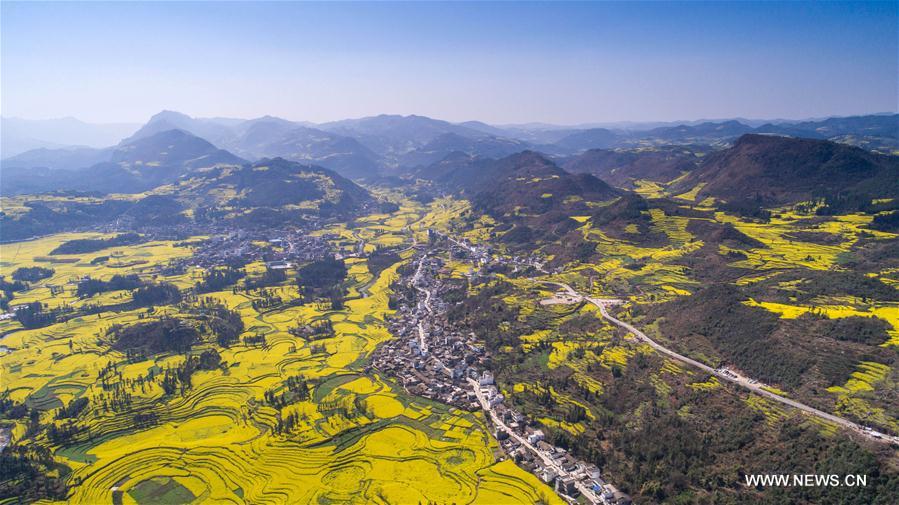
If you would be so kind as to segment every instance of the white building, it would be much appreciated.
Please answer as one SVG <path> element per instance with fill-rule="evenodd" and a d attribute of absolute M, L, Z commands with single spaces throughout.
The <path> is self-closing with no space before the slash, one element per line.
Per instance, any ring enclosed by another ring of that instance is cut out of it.
<path fill-rule="evenodd" d="M 544 440 L 545 436 L 542 430 L 535 430 L 534 432 L 528 435 L 528 440 L 531 444 L 535 444 L 540 441 Z"/>
<path fill-rule="evenodd" d="M 548 484 L 554 481 L 557 476 L 556 471 L 551 468 L 547 467 L 543 471 L 541 475 L 541 479 Z"/>

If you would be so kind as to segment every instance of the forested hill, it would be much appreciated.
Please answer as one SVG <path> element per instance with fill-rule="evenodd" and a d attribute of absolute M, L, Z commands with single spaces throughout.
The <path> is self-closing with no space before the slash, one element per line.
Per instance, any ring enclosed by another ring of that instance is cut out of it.
<path fill-rule="evenodd" d="M 762 206 L 784 205 L 819 198 L 835 204 L 841 200 L 851 200 L 854 210 L 859 210 L 874 199 L 899 197 L 899 158 L 869 152 L 858 148 L 827 141 L 752 134 L 743 136 L 730 148 L 708 155 L 699 168 L 674 185 L 673 191 L 687 191 L 700 184 L 704 184 L 698 193 L 700 197 L 711 196 L 728 202 L 753 201 Z"/>

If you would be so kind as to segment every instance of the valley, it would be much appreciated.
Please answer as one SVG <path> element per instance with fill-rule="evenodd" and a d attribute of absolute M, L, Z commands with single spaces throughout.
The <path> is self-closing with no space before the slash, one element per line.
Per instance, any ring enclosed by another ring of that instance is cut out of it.
<path fill-rule="evenodd" d="M 899 0 L 490 2 L 0 1 L 0 505 L 896 505 L 899 498 Z"/>
<path fill-rule="evenodd" d="M 543 493 L 517 467 L 494 463 L 489 435 L 481 420 L 469 413 L 409 396 L 373 374 L 364 374 L 360 365 L 379 343 L 391 337 L 385 328 L 389 286 L 404 258 L 373 276 L 362 257 L 347 265 L 350 282 L 344 309 L 336 310 L 322 303 L 298 304 L 296 287 L 271 287 L 239 291 L 211 291 L 194 303 L 216 303 L 239 316 L 249 337 L 223 348 L 206 344 L 202 349 L 215 349 L 217 365 L 180 378 L 180 393 L 167 393 L 164 380 L 172 370 L 183 370 L 177 355 L 146 359 L 105 349 L 102 341 L 106 328 L 178 314 L 183 308 L 165 307 L 126 312 L 97 311 L 41 330 L 13 330 L 17 324 L 8 319 L 4 342 L 12 351 L 3 357 L 4 377 L 6 400 L 51 413 L 78 398 L 88 399 L 88 407 L 78 414 L 78 421 L 65 423 L 65 439 L 56 440 L 66 448 L 57 452 L 58 462 L 71 470 L 67 478 L 77 483 L 70 498 L 77 502 L 123 501 L 141 503 L 176 497 L 220 501 L 280 502 L 287 495 L 309 500 L 345 500 L 401 502 L 499 496 L 518 501 L 540 500 Z M 175 276 L 158 273 L 161 265 L 173 258 L 156 252 L 152 243 L 129 250 L 103 251 L 123 260 L 132 255 L 148 259 L 137 269 L 125 267 L 115 271 L 154 277 L 154 281 L 185 285 L 202 276 L 198 270 Z M 381 244 L 404 239 L 399 230 L 420 218 L 421 208 L 408 208 L 391 216 L 377 215 L 357 230 Z M 32 253 L 19 248 L 8 269 L 30 264 L 63 239 L 54 238 L 26 244 Z M 72 291 L 68 280 L 102 273 L 80 262 L 71 262 L 49 279 Z M 297 324 L 328 325 L 332 336 L 305 338 L 292 330 Z M 11 427 L 14 437 L 29 436 L 35 425 L 22 421 Z M 40 287 L 31 300 L 51 304 L 62 301 Z M 283 385 L 283 378 L 300 378 L 304 394 Z M 263 263 L 246 265 L 248 270 L 265 271 Z M 111 299 L 127 298 L 127 293 L 111 293 Z M 186 246 L 180 252 L 189 255 L 194 247 Z"/>
<path fill-rule="evenodd" d="M 183 129 L 168 130 L 164 113 L 111 151 L 109 161 L 59 174 L 50 170 L 4 178 L 1 261 L 3 314 L 0 325 L 0 439 L 4 445 L 0 500 L 87 503 L 647 503 L 887 503 L 899 484 L 899 392 L 899 235 L 895 229 L 897 157 L 822 140 L 726 133 L 700 148 L 667 141 L 658 146 L 551 155 L 576 144 L 570 138 L 547 152 L 465 136 L 464 127 L 417 117 L 329 125 L 333 134 L 352 137 L 383 165 L 368 168 L 320 167 L 288 151 L 238 149 L 234 130 L 176 116 Z M 783 467 L 871 476 L 867 488 L 763 488 L 744 485 L 743 476 Z M 283 123 L 270 118 L 241 126 L 256 140 L 272 139 Z M 734 189 L 755 184 L 768 188 L 743 199 Z M 469 144 L 480 154 L 437 151 Z M 835 185 L 801 182 L 815 172 Z M 606 137 L 587 130 L 575 138 L 593 142 Z"/>

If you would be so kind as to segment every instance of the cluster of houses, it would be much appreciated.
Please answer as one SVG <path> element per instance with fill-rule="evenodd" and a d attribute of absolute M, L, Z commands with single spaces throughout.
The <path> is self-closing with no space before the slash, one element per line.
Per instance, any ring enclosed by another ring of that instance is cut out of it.
<path fill-rule="evenodd" d="M 563 448 L 552 445 L 546 440 L 544 432 L 540 429 L 526 416 L 515 409 L 505 405 L 503 396 L 494 383 L 492 374 L 486 370 L 477 381 L 471 381 L 478 390 L 482 399 L 482 406 L 489 414 L 488 418 L 494 422 L 495 436 L 505 453 L 521 467 L 537 476 L 569 501 L 574 502 L 579 495 L 592 504 L 623 505 L 630 503 L 630 497 L 618 490 L 602 478 L 599 468 L 595 465 L 579 460 Z"/>
<path fill-rule="evenodd" d="M 497 406 L 494 411 L 505 421 L 507 429 L 499 427 L 496 430 L 496 437 L 504 451 L 521 467 L 539 477 L 542 481 L 551 486 L 560 494 L 575 499 L 583 489 L 589 490 L 583 497 L 590 503 L 601 503 L 607 505 L 622 505 L 630 503 L 630 498 L 603 479 L 599 469 L 596 465 L 580 461 L 563 448 L 554 446 L 546 441 L 543 431 L 532 426 L 527 418 L 513 409 Z M 525 446 L 520 438 L 510 436 L 514 432 L 529 443 Z"/>
<path fill-rule="evenodd" d="M 267 230 L 261 230 L 257 232 L 239 229 L 213 236 L 197 244 L 193 255 L 182 260 L 188 266 L 208 268 L 235 263 L 244 263 L 256 261 L 265 261 L 268 267 L 274 269 L 287 269 L 303 263 L 333 256 L 332 247 L 324 237 L 311 236 L 302 228 L 274 232 Z"/>
<path fill-rule="evenodd" d="M 450 258 L 469 261 L 475 267 L 486 267 L 495 262 L 493 248 L 486 245 L 471 244 L 463 239 L 459 239 L 435 230 L 428 229 L 429 244 L 441 240 L 445 240 L 448 246 Z M 514 255 L 502 257 L 502 265 L 511 268 L 513 272 L 523 271 L 530 268 L 545 272 L 545 261 L 535 255 Z"/>
<path fill-rule="evenodd" d="M 449 275 L 439 258 L 425 254 L 416 259 L 417 267 L 409 282 L 419 294 L 415 303 L 401 303 L 396 314 L 390 321 L 390 330 L 397 338 L 382 344 L 374 354 L 371 367 L 381 373 L 393 378 L 411 394 L 425 397 L 468 410 L 484 409 L 493 422 L 496 438 L 507 455 L 520 466 L 536 475 L 569 501 L 574 502 L 579 495 L 590 504 L 620 505 L 630 503 L 630 498 L 605 481 L 596 466 L 579 460 L 564 449 L 550 444 L 536 423 L 520 412 L 506 405 L 504 396 L 487 367 L 489 358 L 474 334 L 461 332 L 450 327 L 446 319 L 447 304 L 443 299 L 445 286 L 441 280 Z M 443 239 L 455 258 L 464 255 L 478 267 L 487 267 L 493 260 L 490 252 L 435 233 L 431 236 Z"/>
<path fill-rule="evenodd" d="M 440 259 L 423 257 L 420 261 L 421 269 L 426 274 L 415 276 L 419 289 L 429 290 L 430 295 L 425 302 L 424 296 L 415 304 L 401 304 L 396 314 L 390 321 L 390 331 L 398 337 L 380 346 L 374 353 L 371 366 L 380 372 L 395 379 L 410 393 L 468 410 L 475 410 L 479 408 L 476 396 L 467 383 L 467 379 L 477 377 L 479 372 L 485 365 L 486 356 L 483 347 L 478 345 L 475 336 L 450 329 L 445 318 L 446 303 L 440 297 L 441 287 L 434 274 L 440 267 Z"/>

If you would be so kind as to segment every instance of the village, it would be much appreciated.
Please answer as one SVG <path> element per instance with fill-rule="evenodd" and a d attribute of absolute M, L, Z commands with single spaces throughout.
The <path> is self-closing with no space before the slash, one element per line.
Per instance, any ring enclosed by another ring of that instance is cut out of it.
<path fill-rule="evenodd" d="M 448 288 L 443 280 L 448 272 L 439 256 L 440 251 L 456 259 L 464 258 L 473 265 L 466 275 L 472 278 L 496 262 L 515 269 L 537 268 L 542 270 L 542 264 L 535 258 L 496 258 L 486 247 L 480 247 L 434 232 L 429 232 L 429 248 L 419 244 L 414 261 L 414 273 L 408 277 L 408 284 L 417 294 L 415 303 L 401 303 L 390 323 L 390 331 L 398 337 L 382 345 L 373 355 L 371 368 L 393 379 L 410 393 L 471 411 L 483 409 L 492 425 L 494 435 L 507 457 L 554 488 L 558 494 L 571 503 L 618 505 L 630 503 L 630 498 L 603 479 L 599 467 L 578 459 L 564 449 L 548 443 L 543 432 L 533 420 L 505 403 L 505 398 L 487 367 L 489 357 L 475 334 L 455 330 L 447 323 L 446 312 L 449 304 L 442 299 Z"/>
<path fill-rule="evenodd" d="M 186 266 L 204 268 L 210 268 L 237 263 L 242 264 L 255 261 L 264 261 L 270 269 L 287 269 L 303 263 L 334 255 L 327 236 L 311 236 L 306 228 L 298 228 L 277 231 L 264 229 L 258 230 L 237 229 L 221 234 L 215 235 L 194 245 L 194 254 L 182 260 L 178 266 Z"/>

